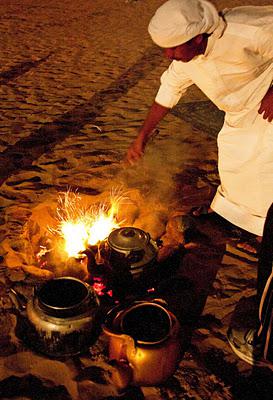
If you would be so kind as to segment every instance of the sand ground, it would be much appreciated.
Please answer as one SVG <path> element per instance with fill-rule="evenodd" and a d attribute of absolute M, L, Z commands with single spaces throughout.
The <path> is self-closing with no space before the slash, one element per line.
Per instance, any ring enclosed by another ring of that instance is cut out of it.
<path fill-rule="evenodd" d="M 231 233 L 225 226 L 213 221 L 196 221 L 198 231 L 202 233 L 201 245 L 186 252 L 179 270 L 184 279 L 190 278 L 196 285 L 198 321 L 193 332 L 190 345 L 175 374 L 169 381 L 158 387 L 138 388 L 119 392 L 111 385 L 103 384 L 87 373 L 80 375 L 69 359 L 63 362 L 49 360 L 30 351 L 13 336 L 15 317 L 10 314 L 5 285 L 7 275 L 14 284 L 21 283 L 30 276 L 42 278 L 35 269 L 28 269 L 28 255 L 26 249 L 26 230 L 33 219 L 40 230 L 55 209 L 59 193 L 69 189 L 77 190 L 91 203 L 108 197 L 111 190 L 122 187 L 134 204 L 134 213 L 127 217 L 129 222 L 147 231 L 155 238 L 162 236 L 171 216 L 184 214 L 193 206 L 209 200 L 218 184 L 216 134 L 221 125 L 223 116 L 198 89 L 192 88 L 160 125 L 160 132 L 149 145 L 144 159 L 132 168 L 124 165 L 123 158 L 157 91 L 160 76 L 168 64 L 157 47 L 152 44 L 147 32 L 147 25 L 156 8 L 164 2 L 157 0 L 114 0 L 110 2 L 99 0 L 22 0 L 14 1 L 2 0 L 0 4 L 1 59 L 0 76 L 0 178 L 1 182 L 0 193 L 1 280 L 0 285 L 1 312 L 0 355 L 0 398 L 33 399 L 112 399 L 119 398 L 131 400 L 208 399 L 271 399 L 273 391 L 272 373 L 268 369 L 254 368 L 240 360 L 231 351 L 226 338 L 226 331 L 232 320 L 235 308 L 242 304 L 241 319 L 247 320 L 252 312 L 251 306 L 244 306 L 255 295 L 257 260 L 237 256 L 228 246 Z M 93 349 L 92 356 L 80 360 L 87 369 L 93 366 L 105 367 L 108 360 Z M 218 8 L 247 4 L 262 5 L 270 2 L 254 0 L 214 0 Z M 185 299 L 178 291 L 175 303 L 182 304 Z M 124 207 L 124 213 L 132 209 Z"/>

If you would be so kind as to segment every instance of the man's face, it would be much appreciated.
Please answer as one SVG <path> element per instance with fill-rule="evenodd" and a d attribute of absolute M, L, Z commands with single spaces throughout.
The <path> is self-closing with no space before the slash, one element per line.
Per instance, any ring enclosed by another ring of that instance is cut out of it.
<path fill-rule="evenodd" d="M 206 47 L 206 43 L 204 43 L 204 39 L 202 35 L 198 35 L 189 41 L 183 44 L 179 45 L 175 47 L 169 48 L 164 49 L 164 55 L 171 60 L 175 60 L 184 62 L 188 62 L 190 61 L 195 57 L 199 55 L 204 53 Z"/>

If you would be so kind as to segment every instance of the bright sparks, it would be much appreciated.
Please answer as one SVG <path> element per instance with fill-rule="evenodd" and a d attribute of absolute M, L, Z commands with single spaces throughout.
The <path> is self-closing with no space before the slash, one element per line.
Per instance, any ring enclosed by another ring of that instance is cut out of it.
<path fill-rule="evenodd" d="M 99 242 L 102 241 L 108 237 L 112 230 L 118 228 L 119 226 L 115 221 L 115 220 L 111 215 L 100 214 L 97 218 L 89 229 L 88 234 L 88 244 L 91 245 L 95 245 Z"/>
<path fill-rule="evenodd" d="M 84 208 L 81 204 L 81 198 L 79 194 L 69 191 L 62 194 L 59 199 L 59 205 L 57 209 L 58 220 L 60 221 L 58 229 L 54 231 L 62 236 L 64 240 L 64 249 L 69 257 L 77 257 L 90 245 L 95 245 L 106 239 L 112 231 L 120 226 L 117 222 L 116 218 L 120 203 L 126 198 L 120 194 L 120 191 L 114 192 L 110 195 L 109 204 L 100 204 L 99 206 L 90 208 Z"/>

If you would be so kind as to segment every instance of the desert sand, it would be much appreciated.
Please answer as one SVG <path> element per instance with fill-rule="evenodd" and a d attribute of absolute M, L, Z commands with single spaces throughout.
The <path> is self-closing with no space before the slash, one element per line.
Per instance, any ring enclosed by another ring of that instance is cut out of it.
<path fill-rule="evenodd" d="M 37 248 L 49 225 L 55 225 L 59 195 L 69 190 L 79 193 L 83 201 L 90 205 L 107 201 L 113 190 L 124 195 L 119 217 L 126 224 L 145 230 L 155 240 L 165 238 L 165 244 L 176 250 L 185 242 L 182 222 L 170 233 L 172 226 L 194 206 L 209 202 L 218 184 L 216 137 L 224 116 L 196 87 L 191 88 L 159 126 L 159 133 L 148 146 L 145 156 L 137 165 L 130 167 L 124 163 L 124 155 L 156 94 L 160 76 L 169 63 L 162 55 L 162 51 L 153 44 L 147 32 L 148 21 L 163 0 L 77 0 L 25 0 L 15 1 L 1 0 L 0 9 L 1 94 L 0 99 L 0 209 L 1 213 L 0 276 L 0 399 L 98 400 L 103 399 L 146 400 L 205 399 L 272 400 L 273 387 L 272 372 L 267 368 L 254 368 L 235 356 L 227 341 L 226 334 L 229 324 L 241 322 L 251 324 L 256 314 L 252 301 L 256 293 L 257 258 L 235 253 L 232 244 L 236 239 L 230 225 L 218 220 L 188 220 L 193 232 L 179 260 L 178 274 L 168 282 L 164 295 L 186 331 L 190 331 L 189 342 L 175 375 L 160 385 L 149 387 L 129 387 L 119 391 L 109 378 L 110 365 L 107 356 L 107 345 L 103 337 L 91 348 L 89 353 L 75 359 L 55 360 L 32 351 L 16 335 L 17 318 L 9 294 L 10 285 L 27 294 L 28 284 L 71 273 L 58 264 L 53 268 L 41 268 L 36 259 Z M 214 0 L 218 9 L 246 4 L 263 5 L 271 2 L 255 0 Z M 194 291 L 187 290 L 176 282 L 191 282 Z"/>

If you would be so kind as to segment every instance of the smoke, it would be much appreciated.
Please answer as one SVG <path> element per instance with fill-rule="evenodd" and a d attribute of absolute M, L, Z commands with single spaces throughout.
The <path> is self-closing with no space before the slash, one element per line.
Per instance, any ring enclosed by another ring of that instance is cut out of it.
<path fill-rule="evenodd" d="M 171 201 L 176 200 L 177 192 L 175 186 L 175 176 L 183 171 L 186 162 L 189 158 L 189 145 L 186 145 L 181 138 L 172 137 L 165 134 L 157 137 L 154 141 L 148 144 L 143 158 L 139 162 L 132 166 L 125 165 L 116 178 L 125 188 L 132 189 L 138 189 L 144 197 L 146 202 L 151 202 L 164 206 L 168 206 Z"/>

